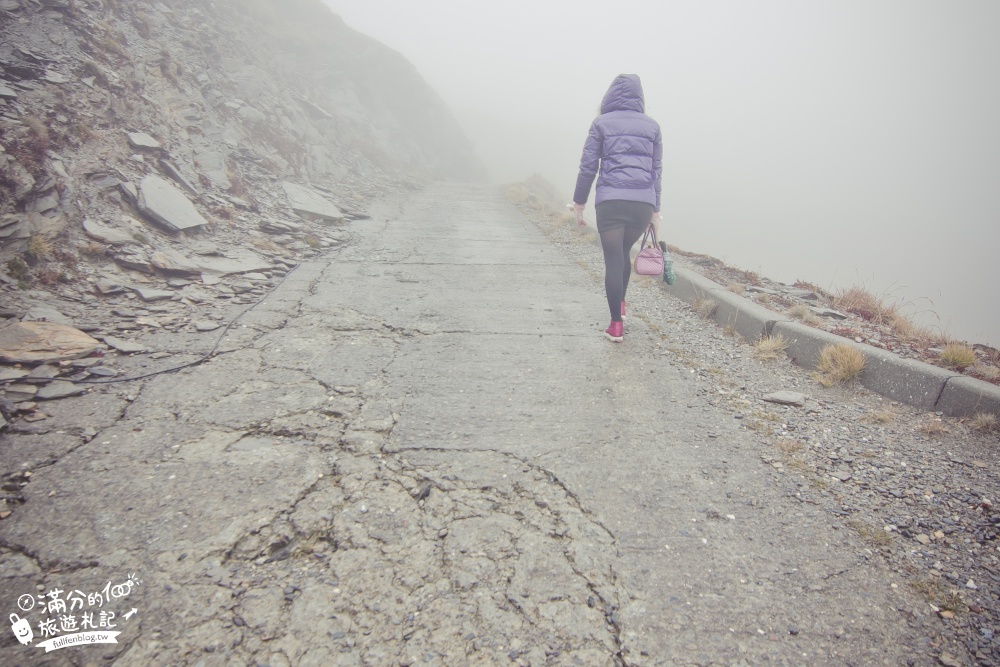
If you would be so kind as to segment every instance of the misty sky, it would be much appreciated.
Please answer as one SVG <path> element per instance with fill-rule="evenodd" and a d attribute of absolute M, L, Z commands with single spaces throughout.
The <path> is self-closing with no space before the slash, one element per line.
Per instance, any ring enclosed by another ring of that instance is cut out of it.
<path fill-rule="evenodd" d="M 783 0 L 671 2 L 638 0 L 613 9 L 604 1 L 557 2 L 514 0 L 486 3 L 451 0 L 325 0 L 350 26 L 403 53 L 452 108 L 498 182 L 511 182 L 537 171 L 571 197 L 583 141 L 606 88 L 619 72 L 639 73 L 645 89 L 648 113 L 660 122 L 664 136 L 664 234 L 669 242 L 787 283 L 801 278 L 833 290 L 858 284 L 908 303 L 920 320 L 960 338 L 1000 346 L 1000 261 L 1000 2 L 903 0 L 807 2 Z"/>

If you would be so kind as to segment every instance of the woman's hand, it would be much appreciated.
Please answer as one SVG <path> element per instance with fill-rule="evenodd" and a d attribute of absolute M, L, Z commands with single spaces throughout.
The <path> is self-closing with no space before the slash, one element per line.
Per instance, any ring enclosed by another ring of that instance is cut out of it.
<path fill-rule="evenodd" d="M 654 225 L 658 225 L 658 224 L 662 219 L 660 212 L 654 211 L 651 216 L 650 223 Z"/>
<path fill-rule="evenodd" d="M 583 212 L 585 208 L 585 204 L 578 204 L 574 202 L 571 206 L 571 210 L 575 216 L 579 227 L 585 227 L 587 223 L 583 217 Z"/>

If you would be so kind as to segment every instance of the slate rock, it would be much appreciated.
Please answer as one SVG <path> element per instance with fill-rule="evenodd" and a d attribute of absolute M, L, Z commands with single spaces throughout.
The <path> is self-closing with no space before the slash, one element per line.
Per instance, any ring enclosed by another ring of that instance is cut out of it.
<path fill-rule="evenodd" d="M 152 289 L 146 288 L 140 288 L 132 287 L 133 290 L 143 301 L 150 302 L 172 299 L 177 293 L 173 291 Z"/>
<path fill-rule="evenodd" d="M 83 222 L 84 231 L 90 236 L 95 239 L 102 242 L 114 245 L 137 244 L 138 242 L 130 232 L 112 227 L 92 219 L 85 219 Z"/>
<path fill-rule="evenodd" d="M 793 297 L 808 300 L 816 300 L 820 297 L 814 291 L 796 288 L 784 288 L 783 290 L 785 294 Z"/>
<path fill-rule="evenodd" d="M 156 268 L 168 273 L 188 275 L 197 275 L 201 273 L 201 269 L 197 263 L 175 250 L 169 248 L 155 251 L 150 258 L 151 264 Z"/>
<path fill-rule="evenodd" d="M 129 143 L 134 149 L 157 150 L 163 149 L 162 148 L 161 144 L 154 138 L 148 134 L 143 132 L 127 133 Z"/>
<path fill-rule="evenodd" d="M 157 223 L 164 226 L 173 231 L 180 231 L 204 226 L 208 223 L 195 208 L 191 201 L 179 190 L 169 182 L 158 176 L 151 174 L 145 177 L 140 184 L 138 200 L 138 207 L 142 213 Z"/>
<path fill-rule="evenodd" d="M 13 235 L 17 232 L 19 227 L 24 220 L 22 217 L 15 215 L 5 215 L 0 218 L 0 238 L 7 238 Z"/>
<path fill-rule="evenodd" d="M 0 368 L 0 382 L 5 382 L 26 377 L 29 373 L 29 371 L 15 368 Z"/>
<path fill-rule="evenodd" d="M 202 151 L 197 153 L 196 159 L 200 169 L 216 186 L 223 190 L 227 190 L 233 186 L 229 179 L 225 156 L 221 153 L 216 151 Z"/>
<path fill-rule="evenodd" d="M 261 230 L 277 234 L 297 233 L 301 231 L 303 226 L 302 224 L 284 220 L 266 219 L 260 223 Z"/>
<path fill-rule="evenodd" d="M 76 359 L 90 355 L 100 347 L 100 342 L 78 329 L 64 324 L 38 321 L 39 322 L 18 322 L 0 328 L 0 360 L 12 363 L 33 363 Z"/>
<path fill-rule="evenodd" d="M 58 71 L 52 70 L 46 70 L 43 79 L 49 83 L 60 84 L 68 83 L 70 79 Z"/>
<path fill-rule="evenodd" d="M 30 173 L 26 167 L 16 160 L 8 159 L 6 155 L 0 154 L 0 174 L 3 174 L 4 180 L 9 183 L 8 188 L 13 188 L 14 196 L 15 200 L 19 202 L 23 200 L 34 191 L 36 183 L 34 176 Z"/>
<path fill-rule="evenodd" d="M 125 268 L 148 274 L 152 274 L 156 272 L 149 260 L 147 253 L 141 249 L 124 247 L 114 253 L 114 258 L 116 262 Z"/>
<path fill-rule="evenodd" d="M 79 395 L 86 393 L 88 389 L 87 385 L 77 384 L 66 381 L 56 381 L 40 389 L 35 396 L 35 400 L 50 400 Z"/>
<path fill-rule="evenodd" d="M 800 407 L 804 405 L 807 398 L 806 394 L 790 391 L 777 391 L 763 397 L 764 401 L 780 404 L 798 406 Z"/>
<path fill-rule="evenodd" d="M 196 260 L 201 270 L 203 282 L 209 285 L 205 280 L 206 275 L 224 276 L 229 275 L 272 270 L 271 262 L 263 259 L 251 251 L 234 247 L 225 257 L 200 257 Z"/>
<path fill-rule="evenodd" d="M 14 384 L 4 386 L 5 398 L 13 403 L 20 403 L 32 400 L 35 396 L 38 390 L 37 386 L 30 384 Z"/>
<path fill-rule="evenodd" d="M 810 311 L 816 315 L 822 317 L 841 320 L 848 319 L 848 315 L 832 309 L 816 307 L 810 307 Z"/>
<path fill-rule="evenodd" d="M 54 192 L 50 192 L 42 196 L 35 198 L 26 205 L 25 210 L 28 212 L 41 213 L 43 214 L 58 209 L 60 204 L 60 199 L 58 193 Z"/>
<path fill-rule="evenodd" d="M 243 293 L 251 291 L 254 289 L 254 284 L 247 282 L 242 281 L 231 284 L 231 287 L 235 293 Z"/>
<path fill-rule="evenodd" d="M 26 321 L 42 321 L 53 322 L 70 326 L 73 324 L 72 319 L 68 317 L 52 306 L 43 304 L 39 304 L 29 309 L 22 319 Z"/>
<path fill-rule="evenodd" d="M 149 348 L 134 341 L 129 341 L 111 336 L 103 336 L 104 343 L 122 353 L 139 353 L 150 352 Z"/>
<path fill-rule="evenodd" d="M 198 196 L 198 190 L 187 180 L 176 166 L 167 159 L 160 159 L 159 162 L 161 169 L 185 190 L 193 196 Z"/>
<path fill-rule="evenodd" d="M 99 279 L 96 284 L 97 289 L 101 294 L 106 295 L 120 294 L 126 291 L 125 286 L 115 281 L 107 279 Z"/>
<path fill-rule="evenodd" d="M 341 222 L 345 219 L 343 213 L 334 205 L 313 189 L 288 182 L 283 182 L 282 185 L 293 211 L 303 217 L 314 217 L 333 222 Z"/>
<path fill-rule="evenodd" d="M 119 184 L 119 189 L 129 203 L 138 206 L 139 196 L 139 190 L 133 183 L 127 182 L 123 182 Z"/>
<path fill-rule="evenodd" d="M 57 367 L 49 364 L 42 364 L 31 370 L 29 374 L 26 377 L 27 380 L 50 380 L 58 376 L 61 370 Z"/>
<path fill-rule="evenodd" d="M 212 331 L 218 329 L 221 325 L 218 323 L 210 321 L 195 321 L 194 325 L 197 331 L 201 332 L 205 332 Z"/>
<path fill-rule="evenodd" d="M 315 117 L 321 119 L 332 119 L 333 117 L 329 112 L 303 97 L 298 100 L 303 107 Z"/>

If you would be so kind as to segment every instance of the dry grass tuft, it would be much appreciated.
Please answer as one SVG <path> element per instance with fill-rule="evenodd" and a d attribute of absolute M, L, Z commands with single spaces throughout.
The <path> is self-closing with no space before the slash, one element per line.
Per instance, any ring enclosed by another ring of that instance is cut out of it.
<path fill-rule="evenodd" d="M 691 305 L 692 309 L 700 316 L 703 318 L 708 319 L 712 317 L 716 310 L 718 305 L 716 301 L 699 296 L 695 298 Z"/>
<path fill-rule="evenodd" d="M 1000 369 L 995 366 L 983 363 L 975 363 L 971 369 L 971 373 L 975 376 L 989 382 L 996 382 L 1000 377 Z"/>
<path fill-rule="evenodd" d="M 743 284 L 734 284 L 727 285 L 728 290 L 738 295 L 743 296 L 747 290 Z"/>
<path fill-rule="evenodd" d="M 94 258 L 100 258 L 106 256 L 108 250 L 108 246 L 95 241 L 91 241 L 81 247 L 80 251 L 83 255 Z"/>
<path fill-rule="evenodd" d="M 230 159 L 227 165 L 227 177 L 230 183 L 229 193 L 236 197 L 243 197 L 247 194 L 249 189 L 246 183 L 238 163 L 234 160 Z"/>
<path fill-rule="evenodd" d="M 918 426 L 917 430 L 926 436 L 935 437 L 943 435 L 950 431 L 940 418 L 936 418 L 923 423 Z"/>
<path fill-rule="evenodd" d="M 975 430 L 979 431 L 990 432 L 997 430 L 1000 424 L 996 415 L 992 413 L 976 413 L 970 422 L 970 426 Z"/>
<path fill-rule="evenodd" d="M 43 120 L 32 116 L 27 116 L 23 122 L 28 128 L 32 136 L 33 140 L 47 148 L 50 140 L 50 134 L 49 129 Z"/>
<path fill-rule="evenodd" d="M 22 119 L 23 124 L 27 131 L 18 133 L 14 138 L 4 140 L 6 152 L 13 157 L 30 172 L 37 177 L 44 173 L 44 165 L 47 151 L 50 147 L 50 132 L 44 121 L 34 116 L 27 116 Z"/>
<path fill-rule="evenodd" d="M 890 323 L 892 317 L 896 316 L 898 311 L 898 304 L 888 304 L 882 299 L 876 296 L 866 289 L 859 286 L 855 286 L 841 291 L 834 299 L 834 306 L 839 309 L 848 311 L 867 321 L 880 325 Z"/>
<path fill-rule="evenodd" d="M 101 136 L 83 121 L 77 120 L 71 126 L 73 134 L 81 143 L 86 143 L 97 139 Z"/>
<path fill-rule="evenodd" d="M 284 255 L 288 252 L 284 247 L 270 239 L 266 238 L 257 238 L 250 243 L 259 250 L 270 253 Z"/>
<path fill-rule="evenodd" d="M 52 253 L 53 249 L 51 242 L 46 236 L 39 234 L 35 234 L 28 239 L 26 252 L 30 257 L 36 261 L 40 261 L 46 258 Z"/>
<path fill-rule="evenodd" d="M 773 336 L 763 336 L 753 347 L 754 355 L 761 360 L 776 360 L 782 357 L 789 344 L 788 340 L 780 334 Z"/>
<path fill-rule="evenodd" d="M 967 608 L 958 591 L 950 588 L 940 579 L 934 577 L 927 578 L 915 581 L 911 584 L 916 591 L 924 596 L 931 604 L 940 609 L 955 612 L 961 612 Z"/>
<path fill-rule="evenodd" d="M 850 519 L 845 523 L 857 532 L 859 536 L 877 548 L 888 547 L 892 542 L 892 535 L 884 529 L 871 526 L 864 522 L 856 519 Z"/>
<path fill-rule="evenodd" d="M 922 336 L 925 332 L 917 327 L 909 318 L 903 317 L 893 317 L 890 323 L 890 330 L 898 337 L 905 340 L 913 339 Z"/>
<path fill-rule="evenodd" d="M 14 279 L 18 281 L 24 281 L 30 276 L 30 269 L 26 262 L 21 257 L 16 257 L 9 260 L 6 264 L 6 268 L 9 275 Z"/>
<path fill-rule="evenodd" d="M 822 385 L 828 387 L 838 383 L 848 382 L 858 377 L 865 367 L 865 358 L 863 352 L 848 344 L 842 343 L 824 347 L 820 354 L 817 372 L 814 376 Z"/>
<path fill-rule="evenodd" d="M 798 440 L 787 438 L 778 439 L 775 444 L 778 449 L 784 454 L 789 455 L 789 456 L 798 452 L 803 449 L 803 444 Z"/>
<path fill-rule="evenodd" d="M 881 326 L 888 326 L 899 338 L 933 340 L 937 337 L 930 330 L 916 326 L 909 317 L 901 312 L 899 302 L 890 303 L 884 296 L 877 296 L 861 286 L 856 286 L 841 291 L 833 300 L 834 307 L 854 314 L 869 322 Z"/>
<path fill-rule="evenodd" d="M 215 217 L 232 222 L 237 215 L 236 209 L 231 206 L 215 206 L 208 209 Z"/>
<path fill-rule="evenodd" d="M 894 406 L 890 405 L 878 410 L 874 411 L 869 414 L 862 417 L 863 420 L 870 423 L 879 423 L 884 424 L 894 422 L 899 415 Z"/>
<path fill-rule="evenodd" d="M 829 298 L 828 292 L 813 283 L 799 279 L 798 279 L 793 283 L 793 287 L 811 291 L 821 296 Z"/>
<path fill-rule="evenodd" d="M 756 286 L 762 286 L 762 281 L 759 274 L 755 272 L 737 268 L 735 267 L 727 267 L 730 272 L 736 275 L 737 278 L 741 278 L 746 284 Z"/>
<path fill-rule="evenodd" d="M 950 343 L 945 346 L 940 355 L 941 360 L 949 366 L 961 369 L 971 366 L 976 363 L 977 359 L 974 350 L 967 346 L 957 343 Z"/>
<path fill-rule="evenodd" d="M 820 325 L 822 321 L 818 316 L 814 314 L 808 306 L 804 304 L 798 304 L 789 309 L 787 313 L 789 316 L 811 326 L 816 326 Z"/>

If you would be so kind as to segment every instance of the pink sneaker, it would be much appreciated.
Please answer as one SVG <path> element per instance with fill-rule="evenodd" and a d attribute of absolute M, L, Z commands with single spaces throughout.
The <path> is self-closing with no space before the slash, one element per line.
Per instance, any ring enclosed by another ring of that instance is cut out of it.
<path fill-rule="evenodd" d="M 626 318 L 626 304 L 624 300 L 621 303 L 621 307 L 620 309 L 623 322 Z"/>
<path fill-rule="evenodd" d="M 612 321 L 609 326 L 604 332 L 605 335 L 610 341 L 618 343 L 623 341 L 623 323 L 621 322 Z"/>

